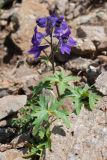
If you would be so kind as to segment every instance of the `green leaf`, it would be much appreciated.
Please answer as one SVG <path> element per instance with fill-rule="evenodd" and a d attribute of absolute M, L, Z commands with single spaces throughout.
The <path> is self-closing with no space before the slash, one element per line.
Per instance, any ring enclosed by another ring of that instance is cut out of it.
<path fill-rule="evenodd" d="M 54 111 L 56 115 L 56 117 L 59 117 L 57 118 L 62 119 L 66 126 L 69 128 L 71 127 L 71 123 L 68 118 L 65 112 L 60 110 L 55 110 L 57 111 Z"/>
<path fill-rule="evenodd" d="M 96 103 L 99 98 L 99 96 L 98 96 L 94 93 L 90 92 L 89 97 L 89 107 L 92 111 L 93 109 L 94 108 Z"/>
<path fill-rule="evenodd" d="M 31 115 L 31 116 L 38 117 L 34 120 L 33 125 L 36 125 L 34 126 L 38 129 L 43 121 L 46 120 L 47 121 L 49 117 L 48 116 L 48 111 L 44 109 L 45 110 L 39 111 L 38 112 Z"/>
<path fill-rule="evenodd" d="M 40 96 L 39 98 L 39 102 L 38 102 L 41 108 L 41 110 L 47 108 L 48 108 L 48 101 L 46 101 L 46 97 L 44 96 Z"/>
<path fill-rule="evenodd" d="M 49 110 L 53 111 L 54 113 L 54 111 L 59 109 L 63 104 L 63 100 L 61 100 L 59 101 L 54 98 L 51 99 L 51 104 Z"/>
<path fill-rule="evenodd" d="M 43 128 L 42 129 L 41 128 L 39 132 L 39 136 L 42 140 L 44 138 L 45 134 L 45 129 Z"/>
<path fill-rule="evenodd" d="M 63 82 L 60 82 L 58 86 L 59 86 L 59 90 L 61 95 L 64 94 L 65 90 L 67 89 L 68 85 L 62 81 Z"/>
<path fill-rule="evenodd" d="M 81 79 L 80 78 L 75 76 L 66 76 L 64 79 L 65 82 L 73 81 L 77 81 Z"/>
<path fill-rule="evenodd" d="M 78 115 L 80 112 L 83 105 L 83 104 L 78 97 L 75 97 L 73 100 L 76 114 Z"/>

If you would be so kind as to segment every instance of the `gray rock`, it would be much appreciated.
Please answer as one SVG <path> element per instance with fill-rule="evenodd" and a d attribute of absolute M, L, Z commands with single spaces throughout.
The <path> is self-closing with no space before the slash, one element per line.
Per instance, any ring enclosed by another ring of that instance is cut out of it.
<path fill-rule="evenodd" d="M 91 57 L 95 54 L 96 50 L 96 48 L 93 42 L 88 38 L 82 38 L 84 39 L 79 38 L 75 38 L 75 39 L 77 43 L 77 45 L 73 47 L 72 48 L 72 52 L 76 54 L 83 55 L 85 55 L 87 57 L 91 56 Z"/>
<path fill-rule="evenodd" d="M 26 105 L 27 100 L 27 96 L 25 95 L 16 95 L 18 96 L 8 95 L 10 96 L 6 96 L 2 98 L 0 98 L 0 120 L 15 112 L 17 112 L 20 108 L 24 107 L 25 103 Z"/>
<path fill-rule="evenodd" d="M 73 13 L 74 17 L 74 18 L 80 15 L 82 8 L 82 6 L 80 5 L 76 7 Z"/>
<path fill-rule="evenodd" d="M 79 25 L 88 24 L 91 22 L 89 21 L 94 19 L 94 16 L 91 12 L 91 14 L 80 16 L 74 19 L 72 23 Z"/>
<path fill-rule="evenodd" d="M 59 15 L 64 14 L 66 9 L 67 9 L 68 1 L 69 0 L 63 0 L 63 2 L 62 4 L 62 0 L 60 0 L 56 1 L 58 0 L 55 1 L 56 5 L 55 3 L 57 10 L 58 8 L 57 12 Z"/>
<path fill-rule="evenodd" d="M 89 37 L 88 38 L 95 44 L 96 48 L 99 48 L 97 47 L 106 41 L 106 45 L 107 45 L 107 40 L 106 40 L 107 34 L 106 36 L 105 30 L 103 26 L 90 26 L 86 25 L 85 27 L 84 25 L 80 27 L 77 29 L 77 34 L 79 38 Z"/>
<path fill-rule="evenodd" d="M 70 60 L 66 63 L 65 64 L 65 68 L 69 70 L 80 71 L 85 71 L 89 68 L 87 67 L 93 63 L 93 61 L 92 60 L 84 58 L 78 57 L 79 58 L 75 58 Z"/>
<path fill-rule="evenodd" d="M 107 72 L 104 72 L 100 74 L 96 80 L 95 85 L 96 89 L 104 95 L 107 95 Z"/>
<path fill-rule="evenodd" d="M 68 8 L 69 6 L 68 10 L 69 8 L 69 13 L 73 12 L 73 11 L 75 7 L 75 3 L 69 3 L 69 4 Z"/>
<path fill-rule="evenodd" d="M 6 89 L 0 88 L 0 98 L 1 98 L 8 95 L 8 90 Z"/>

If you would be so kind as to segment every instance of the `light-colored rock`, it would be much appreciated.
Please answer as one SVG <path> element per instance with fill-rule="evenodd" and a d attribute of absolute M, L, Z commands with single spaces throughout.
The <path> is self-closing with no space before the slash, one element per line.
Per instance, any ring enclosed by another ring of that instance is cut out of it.
<path fill-rule="evenodd" d="M 0 121 L 0 127 L 6 127 L 8 124 L 9 123 L 5 120 L 1 120 L 3 121 Z"/>
<path fill-rule="evenodd" d="M 99 101 L 95 109 L 91 112 L 85 109 L 83 109 L 78 117 L 73 114 L 72 114 L 70 119 L 71 119 L 72 126 L 71 129 L 68 130 L 63 124 L 62 128 L 65 130 L 61 132 L 66 134 L 61 135 L 60 133 L 60 131 L 58 135 L 58 131 L 54 133 L 52 136 L 52 152 L 47 151 L 46 159 L 51 160 L 97 160 L 106 160 L 107 158 L 106 150 L 107 146 L 107 129 L 106 122 L 107 124 L 107 119 L 105 115 L 106 114 L 105 112 L 100 110 L 99 106 L 101 107 L 102 105 L 102 108 L 106 106 L 107 108 L 107 97 L 103 97 L 100 103 Z M 59 122 L 55 123 L 57 127 L 57 131 L 59 127 L 59 131 L 60 129 L 61 127 L 61 123 L 57 123 Z"/>
<path fill-rule="evenodd" d="M 4 70 L 2 70 L 0 71 L 1 75 L 0 80 L 0 86 L 1 90 L 4 88 L 8 89 L 6 90 L 14 94 L 24 94 L 28 95 L 31 94 L 31 88 L 36 85 L 39 81 L 39 75 L 35 69 L 36 68 L 30 68 L 26 65 L 20 65 L 18 64 L 17 66 L 10 70 L 9 68 L 8 71 L 8 72 Z"/>
<path fill-rule="evenodd" d="M 103 63 L 107 63 L 107 56 L 105 55 L 101 55 L 99 56 L 98 57 L 99 61 Z"/>
<path fill-rule="evenodd" d="M 31 45 L 31 38 L 33 34 L 34 30 L 34 28 L 36 24 L 35 22 L 37 17 L 47 16 L 48 15 L 47 4 L 42 4 L 38 1 L 40 0 L 33 1 L 35 0 L 23 0 L 20 6 L 10 8 L 10 10 L 3 11 L 2 15 L 1 16 L 2 20 L 7 20 L 8 22 L 8 18 L 12 21 L 8 27 L 9 30 L 13 29 L 14 23 L 16 23 L 17 22 L 9 18 L 13 17 L 12 18 L 14 19 L 15 16 L 17 20 L 19 24 L 18 24 L 19 26 L 17 32 L 13 33 L 11 36 L 12 39 L 16 45 L 24 51 L 28 51 Z M 10 0 L 12 1 L 14 0 Z M 42 9 L 42 13 L 41 11 Z"/>
<path fill-rule="evenodd" d="M 85 71 L 89 68 L 87 67 L 93 63 L 93 61 L 92 60 L 84 58 L 78 57 L 70 60 L 66 63 L 65 64 L 65 68 L 69 70 L 80 71 Z"/>
<path fill-rule="evenodd" d="M 2 98 L 0 98 L 0 119 L 2 119 L 13 113 L 18 111 L 20 108 L 24 107 L 25 103 L 26 105 L 27 100 L 27 96 L 25 95 L 16 95 L 18 96 L 8 95 L 10 96 L 6 96 Z"/>
<path fill-rule="evenodd" d="M 4 97 L 4 96 L 8 95 L 8 90 L 4 88 L 0 88 L 0 98 Z"/>
<path fill-rule="evenodd" d="M 23 2 L 19 8 L 17 8 L 16 12 L 15 10 L 16 14 L 17 12 L 18 18 L 20 21 L 20 28 L 17 33 L 13 34 L 12 37 L 12 38 L 17 45 L 20 46 L 21 49 L 25 51 L 25 50 L 29 50 L 31 43 L 31 39 L 34 29 L 35 24 L 36 26 L 35 21 L 37 17 L 47 16 L 48 14 L 47 5 L 45 4 L 39 4 L 41 3 L 37 0 L 36 1 L 32 0 L 28 1 L 30 0 L 23 0 Z"/>
<path fill-rule="evenodd" d="M 87 57 L 91 56 L 91 57 L 95 54 L 96 50 L 96 48 L 93 42 L 88 38 L 82 38 L 84 39 L 79 38 L 75 38 L 75 39 L 77 43 L 77 45 L 73 47 L 72 48 L 72 52 L 76 54 L 83 55 L 87 56 Z"/>
<path fill-rule="evenodd" d="M 21 157 L 23 157 L 23 153 L 21 151 L 13 149 L 9 149 L 11 150 L 8 150 L 2 153 L 1 151 L 0 154 L 0 160 L 25 160 L 25 159 Z"/>
<path fill-rule="evenodd" d="M 61 15 L 62 13 L 63 15 L 66 9 L 68 4 L 68 0 L 63 0 L 63 4 L 61 0 L 56 0 L 55 2 L 55 6 L 57 6 L 57 10 L 58 8 L 57 13 Z"/>
<path fill-rule="evenodd" d="M 96 80 L 95 85 L 96 89 L 104 95 L 107 95 L 107 72 L 102 72 L 98 77 Z"/>
<path fill-rule="evenodd" d="M 84 25 L 80 26 L 77 30 L 77 34 L 79 38 L 87 37 L 92 41 L 93 41 L 97 48 L 99 45 L 99 44 L 102 45 L 100 44 L 106 41 L 106 38 L 107 36 L 105 32 L 104 26 L 95 26 Z"/>

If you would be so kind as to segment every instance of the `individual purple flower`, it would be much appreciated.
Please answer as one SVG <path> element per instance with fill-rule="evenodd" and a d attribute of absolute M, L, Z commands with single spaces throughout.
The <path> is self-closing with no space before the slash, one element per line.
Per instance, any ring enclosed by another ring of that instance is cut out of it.
<path fill-rule="evenodd" d="M 45 36 L 41 33 L 37 31 L 37 27 L 36 25 L 34 32 L 34 34 L 32 38 L 32 44 L 35 45 L 39 45 L 44 37 Z"/>
<path fill-rule="evenodd" d="M 58 19 L 59 18 L 53 15 L 48 17 L 47 16 L 47 20 L 46 33 L 48 37 L 48 35 L 52 36 L 53 30 L 56 24 L 56 22 Z"/>
<path fill-rule="evenodd" d="M 42 28 L 45 28 L 47 25 L 47 17 L 41 17 L 43 18 L 38 18 L 36 21 L 37 25 Z"/>
<path fill-rule="evenodd" d="M 49 47 L 49 45 L 45 45 L 43 46 L 33 46 L 28 52 L 31 54 L 33 54 L 35 59 L 37 60 L 40 55 L 42 51 Z"/>
<path fill-rule="evenodd" d="M 69 36 L 71 33 L 70 29 L 65 21 L 63 21 L 60 26 L 61 27 L 57 27 L 56 25 L 54 33 L 57 38 L 58 38 L 64 35 Z"/>
<path fill-rule="evenodd" d="M 59 40 L 59 48 L 62 54 L 63 54 L 65 53 L 70 54 L 71 51 L 71 47 L 76 45 L 76 41 L 74 40 L 70 37 L 69 38 L 63 37 L 62 39 L 62 36 Z"/>

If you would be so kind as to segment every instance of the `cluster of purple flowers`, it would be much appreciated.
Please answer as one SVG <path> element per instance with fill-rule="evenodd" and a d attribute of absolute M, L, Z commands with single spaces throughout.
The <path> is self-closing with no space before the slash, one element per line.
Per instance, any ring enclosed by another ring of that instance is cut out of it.
<path fill-rule="evenodd" d="M 71 34 L 70 27 L 69 27 L 64 19 L 64 16 L 56 17 L 58 16 L 53 15 L 51 16 L 39 18 L 36 21 L 37 25 L 42 28 L 45 28 L 45 33 L 42 33 L 38 32 L 37 27 L 37 26 L 35 27 L 34 34 L 32 38 L 32 44 L 33 44 L 31 49 L 30 49 L 29 53 L 34 54 L 36 60 L 40 55 L 41 51 L 42 51 L 49 47 L 51 45 L 47 44 L 49 45 L 41 45 L 41 41 L 48 36 L 52 39 L 52 37 L 54 37 L 58 39 L 58 45 L 57 45 L 63 55 L 65 53 L 70 54 L 71 48 L 71 47 L 76 45 L 76 41 L 71 38 L 70 35 Z M 49 42 L 52 43 L 52 42 L 53 41 Z"/>

